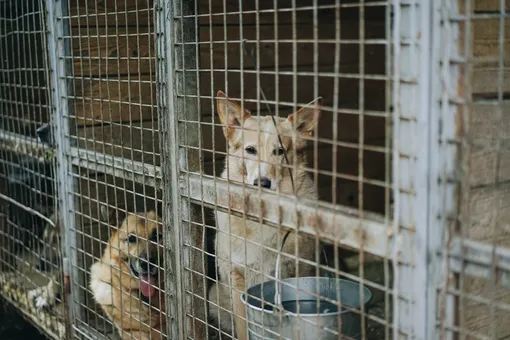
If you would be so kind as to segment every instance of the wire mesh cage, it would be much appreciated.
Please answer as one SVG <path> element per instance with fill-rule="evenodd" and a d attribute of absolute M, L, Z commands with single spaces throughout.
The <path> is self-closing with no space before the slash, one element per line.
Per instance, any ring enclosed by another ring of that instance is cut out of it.
<path fill-rule="evenodd" d="M 277 258 L 281 258 L 281 278 L 322 276 L 353 281 L 359 285 L 351 294 L 364 294 L 363 286 L 372 291 L 371 310 L 363 302 L 345 311 L 357 316 L 358 331 L 344 336 L 379 339 L 391 337 L 391 277 L 385 248 L 389 238 L 384 230 L 390 221 L 391 180 L 390 163 L 391 147 L 390 116 L 391 80 L 390 75 L 391 55 L 390 4 L 386 2 L 310 2 L 232 1 L 186 2 L 175 2 L 171 10 L 173 22 L 171 37 L 174 47 L 172 72 L 177 87 L 173 100 L 177 110 L 172 121 L 174 145 L 180 145 L 180 153 L 173 158 L 180 176 L 180 190 L 173 197 L 181 211 L 174 210 L 173 222 L 180 217 L 184 225 L 182 236 L 187 316 L 180 325 L 189 336 L 200 338 L 202 333 L 212 337 L 228 338 L 235 333 L 241 339 L 276 336 L 265 324 L 265 334 L 257 334 L 250 316 L 250 305 L 243 304 L 242 295 L 249 288 L 275 279 Z M 377 220 L 370 239 L 358 238 L 363 229 L 372 227 L 370 218 Z M 334 290 L 332 306 L 340 311 L 338 291 Z M 337 336 L 341 329 L 325 330 L 324 336 Z M 273 301 L 264 301 L 273 306 L 275 314 L 280 307 Z M 282 253 L 280 246 L 289 230 L 289 234 Z M 297 338 L 296 333 L 287 333 L 283 338 Z M 298 287 L 286 287 L 297 295 Z M 351 252 L 340 249 L 340 245 L 351 248 Z M 316 293 L 311 300 L 322 300 Z M 174 189 L 179 183 L 171 182 Z"/>
<path fill-rule="evenodd" d="M 165 1 L 67 0 L 0 1 L 0 293 L 52 338 L 115 339 L 308 339 L 312 337 L 323 339 L 503 339 L 510 333 L 505 322 L 508 316 L 507 177 L 505 156 L 508 152 L 508 2 L 494 0 L 435 2 L 415 0 L 273 1 L 193 0 Z"/>
<path fill-rule="evenodd" d="M 46 49 L 46 22 L 45 9 L 39 1 L 2 1 L 0 5 L 0 49 L 2 53 L 0 71 L 0 121 L 2 140 L 0 175 L 1 179 L 0 192 L 1 210 L 0 231 L 1 267 L 0 282 L 2 296 L 14 304 L 43 330 L 50 335 L 62 337 L 65 332 L 64 320 L 66 313 L 63 308 L 46 309 L 60 302 L 64 295 L 58 268 L 62 267 L 60 234 L 61 220 L 59 215 L 56 185 L 56 170 L 50 136 L 51 96 L 48 84 L 48 73 Z"/>
<path fill-rule="evenodd" d="M 69 53 L 64 56 L 72 70 L 62 75 L 61 80 L 67 80 L 70 90 L 66 96 L 68 119 L 71 125 L 70 133 L 67 137 L 69 155 L 78 161 L 69 166 L 70 198 L 74 204 L 75 226 L 71 231 L 68 245 L 75 256 L 71 258 L 71 291 L 75 314 L 72 322 L 82 336 L 106 335 L 113 338 L 117 336 L 139 338 L 152 333 L 155 339 L 165 333 L 163 287 L 150 279 L 154 268 L 163 269 L 160 233 L 150 234 L 161 229 L 161 194 L 158 185 L 160 159 L 156 103 L 153 5 L 151 1 L 120 2 L 70 1 L 64 5 L 61 18 L 69 24 L 68 30 L 62 32 L 62 39 L 67 40 Z M 159 289 L 153 296 L 153 284 Z"/>
<path fill-rule="evenodd" d="M 506 1 L 459 1 L 457 6 L 448 16 L 453 23 L 451 29 L 458 39 L 454 54 L 449 58 L 457 68 L 459 93 L 449 93 L 443 99 L 458 103 L 458 128 L 462 130 L 457 140 L 459 147 L 459 170 L 452 179 L 458 184 L 460 190 L 458 211 L 455 217 L 458 223 L 450 229 L 452 242 L 456 245 L 450 251 L 450 256 L 453 260 L 449 267 L 454 279 L 444 288 L 447 304 L 451 309 L 458 312 L 450 323 L 442 323 L 443 332 L 451 336 L 472 339 L 502 339 L 510 335 L 510 330 L 505 321 L 508 317 L 510 303 L 507 264 L 509 245 L 507 239 L 509 221 L 508 208 L 508 180 L 510 172 L 508 165 L 509 140 L 508 127 L 510 114 L 508 97 L 509 93 L 510 21 L 510 3 Z"/>

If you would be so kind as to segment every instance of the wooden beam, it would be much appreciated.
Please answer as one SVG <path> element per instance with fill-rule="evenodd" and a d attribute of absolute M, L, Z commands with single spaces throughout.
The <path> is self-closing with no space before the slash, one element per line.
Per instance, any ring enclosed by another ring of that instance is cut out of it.
<path fill-rule="evenodd" d="M 140 76 L 126 76 L 118 78 L 108 78 L 104 79 L 96 78 L 76 78 L 74 81 L 75 90 L 74 101 L 74 107 L 77 126 L 94 125 L 106 122 L 115 122 L 148 120 L 155 116 L 156 98 L 155 77 L 151 75 L 144 75 Z"/>
<path fill-rule="evenodd" d="M 72 29 L 72 42 L 74 69 L 74 76 L 81 77 L 87 77 L 111 75 L 114 76 L 124 76 L 128 74 L 144 74 L 155 73 L 155 59 L 153 33 L 148 27 L 88 28 L 81 27 Z"/>
<path fill-rule="evenodd" d="M 261 87 L 263 88 L 268 101 L 274 101 L 278 92 L 279 102 L 294 103 L 293 90 L 296 86 L 297 97 L 299 101 L 306 103 L 312 100 L 314 79 L 313 72 L 313 67 L 302 67 L 298 69 L 297 82 L 294 82 L 294 76 L 287 67 L 279 71 L 288 73 L 275 76 L 275 74 L 262 74 L 258 76 L 254 73 L 228 72 L 226 76 L 223 70 L 215 72 L 200 72 L 201 96 L 214 96 L 217 90 L 225 90 L 228 96 L 237 100 L 241 97 L 241 89 L 243 89 L 243 96 L 248 109 L 256 108 L 255 102 L 258 97 L 257 77 L 259 78 Z M 338 77 L 339 88 L 338 109 L 355 110 L 359 108 L 359 92 L 360 80 L 356 78 L 356 72 L 354 68 L 351 74 Z M 363 79 L 364 89 L 364 110 L 381 112 L 385 110 L 386 92 L 386 80 L 382 79 Z M 323 97 L 324 105 L 331 106 L 334 101 L 334 77 L 324 76 L 318 76 L 318 93 Z M 211 98 L 202 98 L 201 103 L 201 112 L 205 115 L 211 115 Z M 211 77 L 213 83 L 211 88 Z"/>
<path fill-rule="evenodd" d="M 94 152 L 102 153 L 119 157 L 123 157 L 127 160 L 134 161 L 151 165 L 160 165 L 159 137 L 158 124 L 157 120 L 152 121 L 136 122 L 120 125 L 100 125 L 83 127 L 77 130 L 77 135 L 71 138 L 76 138 L 78 147 Z"/>
<path fill-rule="evenodd" d="M 110 26 L 143 25 L 153 25 L 153 0 L 128 0 L 124 1 L 110 0 L 101 1 L 93 0 L 70 0 L 70 7 L 71 26 L 88 26 L 93 27 Z"/>
<path fill-rule="evenodd" d="M 471 53 L 469 57 L 473 67 L 471 82 L 472 92 L 475 97 L 497 96 L 499 88 L 502 88 L 503 93 L 510 94 L 510 68 L 509 64 L 510 48 L 510 35 L 505 33 L 502 49 L 504 64 L 503 68 L 499 68 L 500 48 L 499 36 L 500 34 L 500 18 L 492 19 L 472 19 L 471 36 Z M 504 20 L 504 32 L 510 32 L 510 20 Z M 498 82 L 500 72 L 503 72 L 503 85 Z"/>

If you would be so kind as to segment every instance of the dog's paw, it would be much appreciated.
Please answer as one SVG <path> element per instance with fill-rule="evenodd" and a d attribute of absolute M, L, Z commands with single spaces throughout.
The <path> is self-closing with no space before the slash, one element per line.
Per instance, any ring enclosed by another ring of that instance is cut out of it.
<path fill-rule="evenodd" d="M 92 279 L 91 282 L 90 286 L 93 293 L 93 295 L 97 303 L 101 305 L 112 305 L 113 303 L 113 299 L 112 295 L 113 293 L 112 286 L 109 284 L 98 280 Z"/>
<path fill-rule="evenodd" d="M 36 309 L 51 309 L 56 303 L 57 297 L 55 293 L 50 289 L 46 287 L 40 287 L 32 290 L 28 292 L 28 298 L 32 300 L 33 304 Z"/>

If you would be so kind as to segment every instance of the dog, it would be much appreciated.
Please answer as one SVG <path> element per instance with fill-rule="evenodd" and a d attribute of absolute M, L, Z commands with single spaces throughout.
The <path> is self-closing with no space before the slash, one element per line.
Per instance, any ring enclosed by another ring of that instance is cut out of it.
<path fill-rule="evenodd" d="M 39 271 L 44 272 L 49 276 L 49 280 L 47 284 L 28 291 L 28 296 L 33 302 L 35 309 L 42 309 L 51 310 L 55 305 L 61 301 L 61 297 L 63 272 L 61 267 L 62 263 L 61 244 L 61 235 L 64 227 L 62 216 L 57 212 L 53 212 L 49 218 L 52 223 L 46 223 L 43 233 L 41 242 L 38 246 L 38 252 L 40 259 L 37 264 L 34 264 Z M 100 209 L 100 216 L 102 220 L 110 225 L 117 225 L 119 221 L 125 217 L 125 213 L 122 211 L 123 205 L 117 207 L 121 209 L 110 210 L 103 204 Z"/>
<path fill-rule="evenodd" d="M 162 239 L 162 225 L 159 218 L 153 210 L 145 214 L 135 214 L 129 213 L 117 231 L 113 233 L 101 259 L 92 265 L 90 272 L 90 288 L 96 302 L 100 305 L 107 316 L 114 324 L 123 339 L 160 339 L 164 337 L 166 325 L 165 308 L 163 274 L 163 250 L 161 245 Z"/>
<path fill-rule="evenodd" d="M 63 273 L 60 267 L 62 257 L 61 254 L 61 237 L 62 217 L 55 211 L 50 217 L 51 223 L 46 223 L 43 234 L 42 243 L 39 247 L 40 260 L 37 266 L 40 271 L 51 273 L 48 283 L 44 286 L 33 289 L 28 292 L 28 297 L 33 300 L 34 306 L 38 309 L 46 308 L 51 309 L 61 298 L 60 294 L 61 288 L 61 280 Z"/>
<path fill-rule="evenodd" d="M 217 110 L 228 145 L 227 161 L 221 178 L 288 194 L 314 199 L 318 197 L 313 181 L 305 171 L 306 159 L 304 152 L 306 137 L 311 135 L 320 117 L 322 105 L 322 97 L 316 99 L 286 118 L 274 117 L 276 125 L 270 116 L 253 117 L 248 110 L 243 110 L 240 105 L 229 98 L 220 90 L 217 94 Z M 219 279 L 209 289 L 209 318 L 218 325 L 221 332 L 232 336 L 236 334 L 239 340 L 247 340 L 246 311 L 240 295 L 249 287 L 274 277 L 275 265 L 280 244 L 286 232 L 216 210 L 217 227 L 215 245 Z M 288 237 L 282 251 L 280 278 L 298 277 L 314 275 L 316 267 L 301 262 L 296 269 L 296 259 L 292 257 L 297 246 L 299 259 L 315 261 L 316 243 L 314 238 L 293 232 Z M 285 156 L 290 166 L 284 167 Z M 232 311 L 235 319 L 232 323 Z"/>

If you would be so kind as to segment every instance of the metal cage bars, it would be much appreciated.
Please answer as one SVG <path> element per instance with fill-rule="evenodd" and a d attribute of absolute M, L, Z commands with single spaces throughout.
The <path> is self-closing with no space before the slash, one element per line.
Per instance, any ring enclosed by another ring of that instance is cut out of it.
<path fill-rule="evenodd" d="M 199 67 L 194 58 L 197 39 L 195 31 L 197 26 L 196 2 L 192 1 L 180 1 L 171 3 L 161 2 L 156 5 L 157 15 L 162 16 L 157 22 L 171 27 L 155 33 L 160 43 L 172 44 L 175 48 L 164 47 L 158 48 L 158 52 L 166 51 L 167 55 L 157 59 L 161 62 L 165 60 L 165 68 L 160 66 L 159 71 L 164 70 L 165 78 L 158 88 L 168 94 L 169 99 L 163 100 L 164 115 L 170 115 L 161 117 L 164 125 L 159 130 L 166 131 L 162 146 L 162 153 L 166 159 L 172 161 L 170 181 L 163 179 L 164 186 L 171 186 L 172 194 L 166 195 L 165 211 L 172 216 L 166 218 L 166 223 L 173 223 L 166 228 L 177 228 L 177 233 L 172 233 L 173 239 L 168 245 L 178 248 L 184 246 L 183 254 L 174 260 L 177 270 L 196 272 L 200 273 L 202 269 L 199 260 L 190 255 L 190 248 L 203 249 L 203 234 L 198 230 L 190 231 L 186 225 L 195 219 L 200 220 L 202 212 L 196 206 L 207 207 L 233 214 L 237 213 L 244 218 L 260 221 L 267 225 L 280 226 L 291 229 L 296 228 L 298 218 L 302 223 L 299 230 L 311 235 L 325 236 L 341 245 L 357 248 L 372 254 L 384 257 L 391 253 L 392 245 L 389 240 L 393 231 L 387 219 L 377 214 L 363 213 L 363 218 L 359 216 L 354 209 L 344 209 L 336 205 L 303 200 L 299 203 L 281 194 L 277 197 L 234 183 L 223 183 L 203 174 L 199 173 L 198 156 L 193 151 L 200 142 L 198 132 L 181 121 L 197 123 L 200 130 L 200 119 L 192 119 L 199 111 L 196 78 Z M 202 333 L 202 330 L 193 329 L 195 321 L 199 323 L 204 321 L 201 307 L 202 301 L 194 302 L 180 295 L 175 303 L 181 312 L 178 318 L 168 321 L 172 326 L 173 332 L 187 332 L 186 336 L 192 336 L 193 332 Z M 190 288 L 194 295 L 206 294 L 201 285 L 191 280 L 184 272 L 180 276 L 185 281 L 178 281 L 173 277 L 174 290 L 183 292 L 182 284 Z M 251 206 L 260 208 L 249 211 L 244 203 L 250 198 Z M 175 104 L 172 108 L 166 108 L 168 102 Z M 341 230 L 337 227 L 338 223 L 342 225 Z M 192 307 L 194 312 L 190 313 Z"/>
<path fill-rule="evenodd" d="M 454 312 L 451 299 L 445 295 L 451 271 L 468 273 L 475 276 L 488 277 L 492 264 L 502 271 L 502 283 L 509 285 L 510 251 L 500 247 L 495 251 L 490 247 L 475 241 L 467 241 L 451 234 L 451 217 L 454 213 L 455 184 L 450 179 L 455 169 L 457 138 L 455 134 L 455 121 L 458 104 L 449 99 L 456 91 L 458 72 L 456 66 L 460 59 L 453 48 L 444 53 L 440 46 L 456 46 L 458 35 L 457 22 L 453 19 L 457 13 L 456 3 L 425 4 L 421 1 L 396 1 L 394 3 L 394 146 L 393 155 L 395 211 L 393 226 L 386 225 L 383 217 L 366 215 L 362 223 L 363 237 L 378 241 L 373 243 L 365 242 L 363 250 L 382 256 L 393 254 L 396 276 L 394 318 L 395 338 L 401 335 L 422 339 L 432 338 L 452 325 Z M 57 158 L 59 162 L 61 209 L 65 212 L 72 212 L 72 199 L 62 199 L 69 196 L 72 177 L 68 175 L 72 164 L 122 177 L 136 173 L 135 179 L 164 189 L 166 230 L 176 230 L 175 236 L 166 238 L 168 279 L 174 286 L 166 292 L 170 306 L 168 315 L 171 335 L 182 337 L 185 321 L 179 317 L 186 314 L 186 302 L 181 300 L 183 279 L 181 270 L 184 259 L 171 251 L 190 235 L 182 235 L 182 206 L 189 206 L 190 202 L 228 207 L 228 194 L 241 196 L 248 190 L 235 184 L 223 185 L 198 175 L 181 174 L 182 160 L 186 152 L 178 148 L 179 143 L 177 114 L 183 114 L 183 104 L 175 94 L 174 87 L 177 81 L 173 67 L 183 55 L 172 48 L 172 43 L 182 24 L 175 21 L 173 15 L 180 10 L 180 2 L 159 1 L 155 3 L 157 53 L 159 77 L 157 83 L 163 164 L 161 168 L 136 162 L 123 163 L 121 159 L 106 157 L 69 145 L 66 119 L 67 95 L 66 66 L 59 54 L 66 52 L 61 9 L 62 0 L 48 2 L 48 37 L 51 70 L 53 109 L 57 134 Z M 277 202 L 263 195 L 260 200 L 285 212 L 290 227 L 297 212 L 304 216 L 319 215 L 322 221 L 340 218 L 347 231 L 343 235 L 342 244 L 355 247 L 359 245 L 359 219 L 348 211 L 325 205 L 317 209 L 310 209 L 304 204 L 297 207 L 284 199 Z M 270 210 L 265 217 L 268 223 L 279 223 Z M 7 142 L 17 137 L 9 133 L 2 132 L 2 139 Z M 72 257 L 73 245 L 67 241 L 65 252 Z M 35 145 L 23 139 L 29 154 Z M 307 225 L 304 230 L 314 234 L 316 225 Z M 247 212 L 254 219 L 259 218 L 259 211 Z M 388 233 L 393 235 L 394 243 L 386 243 Z M 324 227 L 325 232 L 334 232 L 332 224 Z M 73 219 L 67 216 L 66 225 L 73 226 Z M 413 277 L 414 285 L 409 284 L 409 277 Z M 438 322 L 439 315 L 447 318 Z M 421 289 L 425 283 L 427 290 Z"/>
<path fill-rule="evenodd" d="M 509 288 L 510 251 L 503 247 L 463 238 L 456 225 L 467 221 L 459 216 L 459 204 L 462 191 L 470 188 L 461 187 L 467 175 L 460 166 L 467 156 L 462 154 L 463 126 L 468 120 L 470 98 L 467 71 L 470 62 L 459 46 L 461 35 L 460 25 L 466 18 L 459 11 L 457 1 L 428 3 L 421 1 L 396 1 L 394 23 L 395 51 L 394 128 L 395 224 L 401 232 L 396 232 L 395 251 L 398 256 L 414 260 L 408 264 L 396 264 L 397 278 L 394 295 L 401 305 L 394 310 L 395 326 L 403 335 L 419 339 L 452 339 L 460 331 L 456 325 L 459 315 L 463 313 L 455 301 L 456 287 L 459 274 L 482 278 L 492 278 L 496 269 L 501 286 Z M 471 32 L 465 27 L 467 39 L 471 39 Z M 500 18 L 502 31 L 504 26 L 504 14 Z M 409 284 L 409 277 L 413 277 L 413 284 Z"/>
<path fill-rule="evenodd" d="M 72 125 L 69 121 L 69 107 L 67 99 L 67 95 L 70 88 L 66 75 L 70 73 L 71 67 L 64 57 L 70 54 L 70 46 L 68 40 L 63 38 L 69 29 L 68 22 L 63 19 L 67 6 L 64 0 L 47 1 L 46 14 L 48 29 L 48 42 L 50 85 L 52 97 L 52 114 L 51 118 L 53 122 L 55 139 L 58 186 L 58 209 L 65 227 L 61 236 L 62 242 L 63 287 L 66 295 L 68 290 L 64 286 L 64 282 L 70 278 L 72 283 L 79 279 L 79 274 L 72 271 L 72 265 L 77 262 L 76 251 L 74 204 L 72 191 L 75 186 L 74 179 L 70 174 L 73 170 L 69 155 L 71 145 L 69 137 Z M 71 325 L 74 317 L 80 313 L 80 306 L 73 304 L 72 301 L 76 301 L 77 297 L 68 295 L 63 300 L 68 304 L 67 325 Z M 67 326 L 68 336 L 72 336 L 72 328 Z"/>

